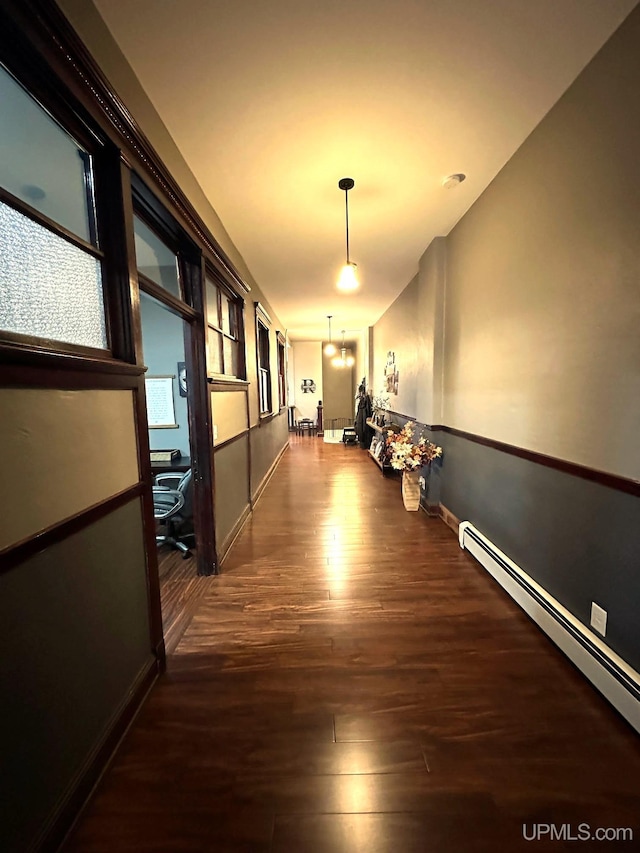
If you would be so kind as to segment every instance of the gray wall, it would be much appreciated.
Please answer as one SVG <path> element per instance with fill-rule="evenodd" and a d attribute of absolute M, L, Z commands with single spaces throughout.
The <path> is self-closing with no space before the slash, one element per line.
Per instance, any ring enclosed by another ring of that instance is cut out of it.
<path fill-rule="evenodd" d="M 269 420 L 262 422 L 260 426 L 251 430 L 250 434 L 251 450 L 251 492 L 253 496 L 272 466 L 277 456 L 288 443 L 288 428 L 287 411 L 285 410 L 277 416 Z"/>
<path fill-rule="evenodd" d="M 400 371 L 400 393 L 390 405 L 419 419 L 631 479 L 640 479 L 640 454 L 636 448 L 640 418 L 640 240 L 640 171 L 633 166 L 640 143 L 640 11 L 638 7 L 582 73 L 450 234 L 431 243 L 420 262 L 419 274 L 374 327 L 374 388 L 378 386 L 387 349 L 396 350 Z M 640 597 L 639 498 L 440 431 L 432 436 L 445 450 L 438 481 L 442 504 L 462 520 L 467 518 L 586 625 L 592 600 L 609 613 L 606 643 L 634 667 L 640 668 L 640 628 L 636 608 Z"/>
<path fill-rule="evenodd" d="M 140 677 L 153 663 L 147 613 L 147 592 L 144 571 L 145 560 L 140 501 L 135 500 L 92 525 L 0 576 L 0 623 L 2 634 L 2 653 L 0 657 L 0 721 L 2 764 L 0 779 L 1 824 L 0 845 L 4 851 L 27 851 L 71 784 L 81 772 L 85 761 L 104 737 Z"/>
<path fill-rule="evenodd" d="M 219 554 L 224 553 L 226 541 L 238 521 L 246 511 L 249 504 L 248 469 L 248 434 L 246 433 L 227 443 L 215 451 L 215 515 L 216 543 Z"/>

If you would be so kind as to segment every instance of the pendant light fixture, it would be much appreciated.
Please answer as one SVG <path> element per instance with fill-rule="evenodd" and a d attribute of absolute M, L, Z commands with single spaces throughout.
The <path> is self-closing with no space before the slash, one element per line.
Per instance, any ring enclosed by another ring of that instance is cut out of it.
<path fill-rule="evenodd" d="M 355 360 L 352 355 L 347 356 L 347 352 L 345 342 L 345 330 L 342 330 L 342 344 L 340 352 L 341 354 L 332 359 L 332 365 L 338 368 L 353 367 Z"/>
<path fill-rule="evenodd" d="M 329 328 L 329 339 L 328 343 L 324 346 L 324 354 L 329 357 L 334 356 L 337 352 L 337 347 L 332 343 L 331 326 L 331 321 L 332 315 L 327 315 L 328 322 Z"/>
<path fill-rule="evenodd" d="M 337 283 L 338 289 L 347 292 L 355 290 L 359 285 L 356 275 L 356 264 L 350 261 L 349 238 L 348 191 L 354 187 L 355 183 L 352 178 L 342 178 L 338 183 L 339 188 L 345 192 L 346 235 L 346 264 L 342 269 Z"/>

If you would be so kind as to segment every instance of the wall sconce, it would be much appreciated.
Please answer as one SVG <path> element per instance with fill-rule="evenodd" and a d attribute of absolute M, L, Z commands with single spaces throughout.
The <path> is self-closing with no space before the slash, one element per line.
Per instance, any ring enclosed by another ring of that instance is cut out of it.
<path fill-rule="evenodd" d="M 349 236 L 348 191 L 354 187 L 355 183 L 352 178 L 342 178 L 338 184 L 339 188 L 345 192 L 346 235 L 346 263 L 342 269 L 336 286 L 343 291 L 348 292 L 356 289 L 359 285 L 356 275 L 356 264 L 350 261 Z"/>

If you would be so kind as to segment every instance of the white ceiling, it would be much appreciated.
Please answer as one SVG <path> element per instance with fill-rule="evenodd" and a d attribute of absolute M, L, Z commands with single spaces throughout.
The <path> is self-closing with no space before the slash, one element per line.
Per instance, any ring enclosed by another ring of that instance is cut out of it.
<path fill-rule="evenodd" d="M 334 314 L 333 331 L 361 329 L 374 323 L 417 272 L 418 259 L 434 237 L 447 234 L 630 11 L 638 0 L 318 0 L 93 0 L 255 278 L 294 340 L 326 338 L 326 314 Z M 336 185 L 343 176 L 354 177 L 356 187 L 349 193 L 351 257 L 357 264 L 362 287 L 355 295 L 341 295 L 334 286 L 345 255 L 344 194 Z M 468 179 L 453 191 L 441 188 L 442 179 L 455 171 L 466 173 Z"/>

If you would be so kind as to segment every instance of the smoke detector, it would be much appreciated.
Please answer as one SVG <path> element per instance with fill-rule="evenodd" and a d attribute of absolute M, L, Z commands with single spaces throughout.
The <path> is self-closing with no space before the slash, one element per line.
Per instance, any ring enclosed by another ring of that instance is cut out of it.
<path fill-rule="evenodd" d="M 442 183 L 443 188 L 450 189 L 457 187 L 461 183 L 466 179 L 466 175 L 462 173 L 456 173 L 451 175 L 450 175 L 443 180 Z"/>

